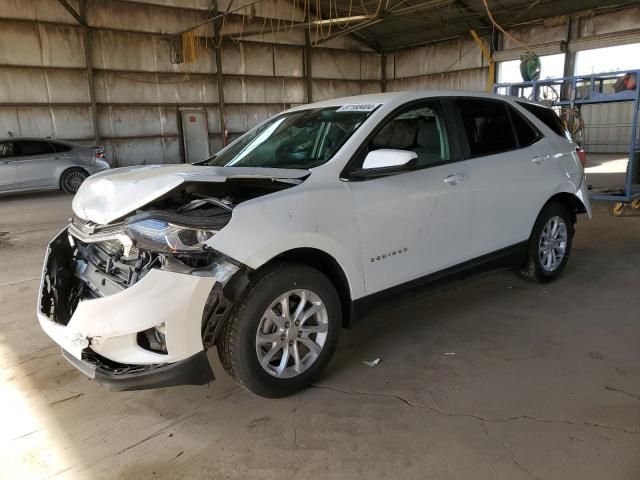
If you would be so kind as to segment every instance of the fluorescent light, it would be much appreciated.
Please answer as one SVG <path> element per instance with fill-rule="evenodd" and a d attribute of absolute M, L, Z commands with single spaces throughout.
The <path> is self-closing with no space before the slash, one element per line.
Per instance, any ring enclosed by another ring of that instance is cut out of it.
<path fill-rule="evenodd" d="M 320 20 L 312 21 L 312 25 L 324 25 L 336 23 L 344 23 L 352 21 L 359 21 L 372 19 L 377 17 L 370 15 L 353 15 L 355 16 L 341 17 L 337 18 Z"/>

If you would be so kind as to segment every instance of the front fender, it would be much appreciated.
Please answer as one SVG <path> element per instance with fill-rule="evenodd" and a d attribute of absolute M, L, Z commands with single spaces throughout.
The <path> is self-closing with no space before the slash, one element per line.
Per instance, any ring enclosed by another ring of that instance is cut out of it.
<path fill-rule="evenodd" d="M 233 211 L 231 221 L 208 242 L 212 248 L 256 270 L 281 253 L 298 248 L 313 248 L 324 252 L 334 258 L 345 274 L 350 288 L 351 298 L 356 299 L 364 295 L 364 285 L 359 233 L 353 200 L 350 192 L 342 182 L 329 186 L 315 186 L 309 180 L 298 186 L 239 204 Z"/>

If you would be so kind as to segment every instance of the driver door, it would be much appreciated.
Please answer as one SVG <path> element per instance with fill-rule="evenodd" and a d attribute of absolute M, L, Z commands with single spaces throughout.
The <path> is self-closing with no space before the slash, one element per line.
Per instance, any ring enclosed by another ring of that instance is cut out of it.
<path fill-rule="evenodd" d="M 367 152 L 381 148 L 414 151 L 418 156 L 417 166 L 411 170 L 387 176 L 360 180 L 352 179 L 349 183 L 356 207 L 361 240 L 362 257 L 366 293 L 371 294 L 431 274 L 469 259 L 468 255 L 471 231 L 472 192 L 470 183 L 468 162 L 462 161 L 457 146 L 451 143 L 449 114 L 445 114 L 445 104 L 437 99 L 407 105 L 385 121 L 359 153 L 356 167 L 360 166 Z"/>

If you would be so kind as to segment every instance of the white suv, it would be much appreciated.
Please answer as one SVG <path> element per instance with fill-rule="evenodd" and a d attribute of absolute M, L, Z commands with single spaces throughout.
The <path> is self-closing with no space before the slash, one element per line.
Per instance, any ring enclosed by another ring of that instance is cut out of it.
<path fill-rule="evenodd" d="M 205 351 L 216 344 L 224 369 L 250 391 L 269 398 L 291 394 L 311 384 L 327 365 L 336 347 L 340 328 L 354 326 L 378 300 L 491 270 L 514 267 L 540 283 L 556 279 L 568 261 L 577 213 L 591 213 L 582 164 L 554 111 L 520 99 L 462 92 L 418 92 L 371 95 L 333 100 L 294 108 L 267 120 L 212 157 L 197 164 L 121 168 L 89 177 L 74 198 L 72 222 L 48 245 L 37 312 L 41 327 L 62 347 L 64 356 L 82 372 L 113 389 L 130 390 L 185 384 L 204 384 L 214 379 Z"/>

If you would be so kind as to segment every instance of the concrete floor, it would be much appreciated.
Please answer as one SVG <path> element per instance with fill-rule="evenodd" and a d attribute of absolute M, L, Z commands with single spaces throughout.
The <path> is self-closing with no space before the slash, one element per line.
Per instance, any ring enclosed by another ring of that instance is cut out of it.
<path fill-rule="evenodd" d="M 343 332 L 338 353 L 318 385 L 288 399 L 267 400 L 247 394 L 228 379 L 212 351 L 217 381 L 206 387 L 186 387 L 143 392 L 113 393 L 86 379 L 60 356 L 59 348 L 42 333 L 35 319 L 35 303 L 44 246 L 70 215 L 70 197 L 52 193 L 0 198 L 0 437 L 0 478 L 150 478 L 167 479 L 208 478 L 483 479 L 640 479 L 640 243 L 640 217 L 613 218 L 602 204 L 596 207 L 594 220 L 578 224 L 573 254 L 563 279 L 547 287 L 528 283 L 506 271 L 433 296 L 420 298 L 372 317 L 355 330 Z M 372 369 L 362 362 L 380 357 L 381 363 Z"/>

